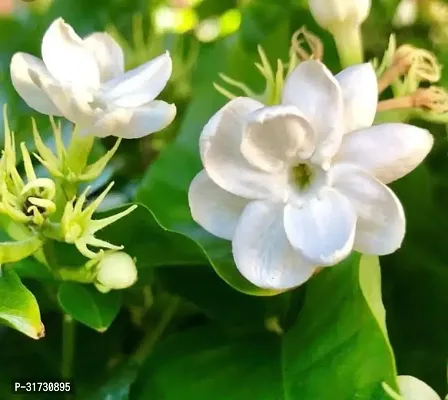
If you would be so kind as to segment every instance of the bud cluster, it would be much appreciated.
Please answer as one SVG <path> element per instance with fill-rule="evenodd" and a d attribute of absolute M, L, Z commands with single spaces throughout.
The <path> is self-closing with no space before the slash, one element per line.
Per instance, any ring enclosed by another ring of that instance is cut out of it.
<path fill-rule="evenodd" d="M 37 152 L 33 154 L 37 161 L 41 163 L 48 172 L 50 177 L 39 177 L 33 165 L 33 161 L 25 143 L 20 143 L 20 153 L 24 170 L 18 167 L 19 162 L 14 134 L 10 129 L 5 106 L 4 111 L 4 147 L 0 160 L 0 213 L 6 217 L 7 225 L 17 228 L 8 232 L 15 241 L 0 244 L 0 263 L 15 262 L 36 253 L 46 241 L 54 240 L 75 245 L 79 252 L 90 260 L 84 265 L 70 271 L 59 266 L 50 265 L 54 270 L 55 276 L 61 279 L 95 283 L 99 290 L 105 291 L 127 287 L 134 283 L 137 275 L 134 261 L 125 253 L 116 251 L 124 249 L 96 237 L 97 232 L 132 212 L 138 206 L 134 205 L 114 215 L 98 220 L 93 219 L 93 215 L 112 187 L 113 182 L 91 203 L 87 205 L 87 196 L 90 186 L 79 195 L 75 192 L 69 201 L 66 200 L 67 188 L 76 188 L 79 182 L 94 180 L 100 175 L 117 150 L 121 140 L 117 140 L 113 148 L 91 165 L 83 166 L 77 170 L 71 166 L 69 154 L 62 141 L 61 126 L 50 117 L 55 143 L 55 153 L 46 145 L 39 133 L 34 119 L 32 123 L 34 141 Z M 121 273 L 124 259 L 125 269 L 131 271 L 129 258 L 134 266 L 134 272 Z M 77 140 L 75 131 L 71 140 Z M 116 263 L 116 271 L 110 266 Z M 101 250 L 94 252 L 92 246 Z M 120 283 L 118 279 L 124 276 Z"/>

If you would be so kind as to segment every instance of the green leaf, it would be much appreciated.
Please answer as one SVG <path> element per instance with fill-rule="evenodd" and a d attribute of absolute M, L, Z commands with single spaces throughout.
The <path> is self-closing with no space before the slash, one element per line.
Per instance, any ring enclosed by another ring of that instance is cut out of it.
<path fill-rule="evenodd" d="M 262 298 L 245 295 L 235 290 L 218 277 L 213 270 L 204 266 L 190 267 L 181 266 L 159 269 L 156 274 L 163 284 L 163 287 L 171 293 L 179 296 L 189 301 L 197 307 L 206 315 L 213 320 L 229 326 L 248 326 L 256 328 L 264 328 L 265 319 L 268 317 L 268 308 L 269 300 L 275 301 L 278 298 Z"/>
<path fill-rule="evenodd" d="M 91 389 L 88 394 L 82 396 L 87 400 L 128 400 L 131 386 L 137 376 L 140 365 L 130 360 L 129 362 L 114 369 L 110 374 L 106 382 L 99 386 L 92 395 Z"/>
<path fill-rule="evenodd" d="M 142 182 L 136 200 L 148 206 L 162 226 L 170 230 L 182 233 L 194 240 L 202 251 L 206 254 L 211 264 L 220 277 L 236 289 L 247 294 L 263 296 L 276 295 L 278 291 L 263 289 L 254 286 L 239 273 L 233 261 L 230 242 L 213 237 L 193 222 L 189 209 L 187 195 L 190 182 L 201 169 L 201 164 L 198 152 L 198 141 L 201 130 L 209 119 L 227 100 L 213 88 L 212 82 L 219 80 L 218 73 L 222 72 L 231 77 L 241 79 L 260 90 L 264 89 L 262 79 L 255 71 L 254 62 L 258 60 L 255 45 L 250 49 L 243 48 L 240 37 L 229 37 L 207 48 L 203 48 L 199 57 L 194 87 L 195 95 L 186 112 L 179 135 L 174 143 L 162 153 L 160 157 L 151 167 Z M 277 24 L 270 27 L 270 32 L 262 44 L 272 60 L 287 54 L 290 40 L 288 20 L 279 20 Z"/>
<path fill-rule="evenodd" d="M 145 205 L 139 204 L 139 207 L 130 214 L 109 226 L 99 233 L 99 237 L 103 238 L 111 243 L 124 246 L 124 250 L 137 260 L 137 264 L 138 268 L 154 267 L 172 265 L 191 265 L 206 264 L 206 259 L 201 251 L 197 249 L 192 240 L 184 235 L 179 233 L 169 231 L 163 228 L 156 219 L 154 215 Z M 130 206 L 128 205 L 97 214 L 94 219 L 103 218 L 119 212 Z"/>
<path fill-rule="evenodd" d="M 34 257 L 29 257 L 14 263 L 14 269 L 21 278 L 32 278 L 40 280 L 54 280 L 55 278 L 51 271 L 50 267 L 49 267 L 35 259 Z"/>
<path fill-rule="evenodd" d="M 41 248 L 43 243 L 37 235 L 20 241 L 16 241 L 0 242 L 0 264 L 17 262 L 31 255 Z"/>
<path fill-rule="evenodd" d="M 35 298 L 31 292 L 23 285 L 18 276 L 13 270 L 11 265 L 0 269 L 0 321 L 34 339 L 39 339 L 45 335 L 44 327 L 41 321 L 39 307 Z"/>
<path fill-rule="evenodd" d="M 446 250 L 448 233 L 448 209 L 446 205 L 448 197 L 448 183 L 446 179 L 448 145 L 445 134 L 438 139 L 445 144 L 435 147 L 427 161 L 412 173 L 394 184 L 393 189 L 403 204 L 407 218 L 407 233 L 401 249 L 392 255 L 381 258 L 384 277 L 384 300 L 388 314 L 388 329 L 397 360 L 397 367 L 400 375 L 412 375 L 426 382 L 442 396 L 447 394 L 446 362 L 448 355 L 448 343 L 446 336 L 448 321 L 448 298 L 447 294 L 448 274 Z"/>
<path fill-rule="evenodd" d="M 58 296 L 59 303 L 64 311 L 78 321 L 102 333 L 107 330 L 119 312 L 121 305 L 121 296 L 120 292 L 115 291 L 105 294 L 100 293 L 92 286 L 83 285 L 75 283 L 62 283 L 59 289 Z"/>
<path fill-rule="evenodd" d="M 215 329 L 202 328 L 168 338 L 146 362 L 131 394 L 133 399 L 145 399 L 162 398 L 166 400 L 196 399 L 237 400 L 255 399 L 260 400 L 285 399 L 359 400 L 389 399 L 382 387 L 383 381 L 396 390 L 394 358 L 384 328 L 384 309 L 381 302 L 380 269 L 376 259 L 363 259 L 360 263 L 358 255 L 352 257 L 336 267 L 325 269 L 310 281 L 303 309 L 296 322 L 282 336 L 270 334 L 230 337 Z"/>

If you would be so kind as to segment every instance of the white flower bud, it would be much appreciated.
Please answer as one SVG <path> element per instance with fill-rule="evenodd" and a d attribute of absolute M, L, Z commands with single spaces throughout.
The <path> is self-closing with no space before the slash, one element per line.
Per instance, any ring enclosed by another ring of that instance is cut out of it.
<path fill-rule="evenodd" d="M 324 28 L 332 32 L 336 25 L 345 24 L 355 25 L 358 26 L 362 24 L 369 14 L 371 5 L 371 0 L 309 0 L 309 7 L 316 21 Z"/>
<path fill-rule="evenodd" d="M 362 63 L 364 59 L 364 55 L 360 27 L 369 14 L 371 6 L 371 0 L 309 0 L 310 9 L 317 23 L 327 30 L 333 35 L 337 48 L 341 66 L 346 67 L 353 65 Z"/>
<path fill-rule="evenodd" d="M 99 291 L 105 293 L 115 289 L 124 289 L 133 285 L 137 279 L 137 269 L 134 261 L 126 252 L 113 252 L 115 253 L 106 254 L 97 265 L 97 272 L 95 285 Z"/>
<path fill-rule="evenodd" d="M 402 375 L 397 377 L 398 384 L 400 391 L 403 400 L 441 400 L 438 394 L 428 385 L 424 382 L 412 376 Z"/>
<path fill-rule="evenodd" d="M 396 12 L 393 19 L 393 25 L 398 28 L 406 27 L 413 25 L 416 21 L 418 14 L 418 6 L 416 0 L 401 0 L 397 7 Z"/>

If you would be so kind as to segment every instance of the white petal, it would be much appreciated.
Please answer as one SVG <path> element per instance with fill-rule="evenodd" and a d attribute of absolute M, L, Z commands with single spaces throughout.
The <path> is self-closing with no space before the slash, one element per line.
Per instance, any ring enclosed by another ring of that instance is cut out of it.
<path fill-rule="evenodd" d="M 288 204 L 285 208 L 284 223 L 287 236 L 292 245 L 297 249 L 308 259 L 320 265 L 334 265 L 348 256 L 352 250 L 354 240 L 356 224 L 356 213 L 350 201 L 333 189 L 325 189 L 301 208 Z"/>
<path fill-rule="evenodd" d="M 281 290 L 293 288 L 306 282 L 313 275 L 314 267 L 304 260 L 300 255 L 290 244 L 286 236 L 283 225 L 283 205 L 260 201 L 253 201 L 245 208 L 239 222 L 232 242 L 233 256 L 238 269 L 245 278 L 258 287 Z"/>
<path fill-rule="evenodd" d="M 277 173 L 267 173 L 251 165 L 243 156 L 240 149 L 243 130 L 249 113 L 261 103 L 245 98 L 237 98 L 226 105 L 205 127 L 200 140 L 203 164 L 208 174 L 213 181 L 227 191 L 236 195 L 250 199 L 275 198 L 283 198 L 285 194 L 287 179 L 286 171 Z"/>
<path fill-rule="evenodd" d="M 240 147 L 243 129 L 248 119 L 248 115 L 254 111 L 264 107 L 264 105 L 258 101 L 247 97 L 239 97 L 229 102 L 212 116 L 202 130 L 199 141 L 201 160 L 210 146 L 210 142 L 216 133 L 217 133 L 223 112 L 228 108 L 233 108 L 238 115 L 237 118 L 241 119 L 238 127 L 226 133 L 229 137 L 229 142 L 236 147 L 234 149 L 236 152 Z"/>
<path fill-rule="evenodd" d="M 222 189 L 217 185 L 208 177 L 207 173 L 203 170 L 194 178 L 190 185 L 188 196 L 190 209 L 193 219 L 206 230 L 214 235 L 224 239 L 231 240 L 233 237 L 240 217 L 243 211 L 244 207 L 248 204 L 249 200 L 234 195 Z"/>
<path fill-rule="evenodd" d="M 349 199 L 356 211 L 358 218 L 354 246 L 355 250 L 365 254 L 384 255 L 394 252 L 401 246 L 405 233 L 405 217 L 403 208 L 397 196 L 384 184 L 364 171 L 347 164 L 341 164 L 332 168 L 330 172 L 334 188 Z"/>
<path fill-rule="evenodd" d="M 389 183 L 398 179 L 409 173 L 419 165 L 424 159 L 432 148 L 433 142 L 433 138 L 428 131 L 411 125 L 398 123 L 388 123 L 374 126 L 345 135 L 340 150 L 335 158 L 335 161 L 350 163 L 357 165 L 369 172 L 384 183 Z"/>
<path fill-rule="evenodd" d="M 92 128 L 92 134 L 99 137 L 114 136 L 129 139 L 134 139 L 142 137 L 161 130 L 168 126 L 174 119 L 176 112 L 176 108 L 174 104 L 169 104 L 162 101 L 153 101 L 144 106 L 133 108 L 118 108 L 110 112 L 103 114 L 94 124 Z"/>
<path fill-rule="evenodd" d="M 23 53 L 17 53 L 12 57 L 10 69 L 12 82 L 17 92 L 30 107 L 43 114 L 58 116 L 62 115 L 60 111 L 46 93 L 43 87 L 43 82 L 52 82 L 53 79 L 41 60 L 31 55 Z"/>
<path fill-rule="evenodd" d="M 168 51 L 150 61 L 106 83 L 102 88 L 100 96 L 104 102 L 110 102 L 117 107 L 135 107 L 140 106 L 153 100 L 159 95 L 166 85 L 172 73 L 172 61 Z"/>
<path fill-rule="evenodd" d="M 424 382 L 412 376 L 405 375 L 397 376 L 397 380 L 401 395 L 404 400 L 441 400 L 440 396 L 428 385 Z"/>
<path fill-rule="evenodd" d="M 298 107 L 310 123 L 316 134 L 317 147 L 316 152 L 313 156 L 315 162 L 322 163 L 327 163 L 330 158 L 336 153 L 340 145 L 342 139 L 343 129 L 343 103 L 341 90 L 338 83 L 329 70 L 321 62 L 312 60 L 300 63 L 286 79 L 283 95 L 283 104 L 292 104 Z"/>
<path fill-rule="evenodd" d="M 314 133 L 311 127 L 302 114 L 295 106 L 274 106 L 272 107 L 264 107 L 250 114 L 248 124 L 243 133 L 241 146 L 241 150 L 246 159 L 252 164 L 257 167 L 268 172 L 278 170 L 295 161 L 309 158 L 314 150 Z"/>
<path fill-rule="evenodd" d="M 52 83 L 46 83 L 42 86 L 54 104 L 56 104 L 64 117 L 65 117 L 70 121 L 81 126 L 89 125 L 91 123 L 94 112 L 90 104 L 93 99 L 91 94 L 82 90 L 78 92 L 69 87 L 65 87 Z"/>
<path fill-rule="evenodd" d="M 96 60 L 99 69 L 101 82 L 106 82 L 124 73 L 124 56 L 123 51 L 119 45 L 108 33 L 96 32 L 83 39 L 84 46 L 89 50 Z"/>
<path fill-rule="evenodd" d="M 84 46 L 82 39 L 77 35 L 71 26 L 64 22 L 63 18 L 59 18 L 50 25 L 45 34 L 42 41 L 42 57 L 45 64 L 51 75 L 56 79 L 62 83 L 77 88 L 97 88 L 100 82 L 99 71 L 95 58 L 91 54 Z"/>
<path fill-rule="evenodd" d="M 335 76 L 341 87 L 344 103 L 344 111 L 345 127 L 344 132 L 347 133 L 358 129 L 370 127 L 373 123 L 375 118 L 378 100 L 378 85 L 375 72 L 370 62 L 349 67 L 344 70 Z"/>

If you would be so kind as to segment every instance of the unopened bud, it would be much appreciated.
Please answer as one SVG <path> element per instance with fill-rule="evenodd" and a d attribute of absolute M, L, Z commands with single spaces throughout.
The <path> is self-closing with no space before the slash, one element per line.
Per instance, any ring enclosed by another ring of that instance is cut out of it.
<path fill-rule="evenodd" d="M 441 400 L 440 396 L 428 385 L 424 382 L 412 376 L 406 375 L 401 375 L 397 377 L 397 380 L 401 396 L 405 400 L 411 400 L 415 399 L 424 400 Z"/>
<path fill-rule="evenodd" d="M 396 12 L 393 19 L 393 25 L 398 28 L 410 26 L 414 24 L 417 18 L 418 12 L 418 5 L 416 0 L 401 0 L 397 7 Z"/>
<path fill-rule="evenodd" d="M 332 32 L 335 26 L 345 24 L 358 26 L 362 24 L 369 14 L 371 6 L 371 0 L 309 0 L 310 9 L 316 21 L 324 28 Z"/>
<path fill-rule="evenodd" d="M 97 266 L 97 272 L 95 285 L 99 291 L 105 293 L 115 289 L 124 289 L 133 285 L 137 279 L 137 269 L 134 261 L 126 252 L 116 252 L 105 254 Z"/>

